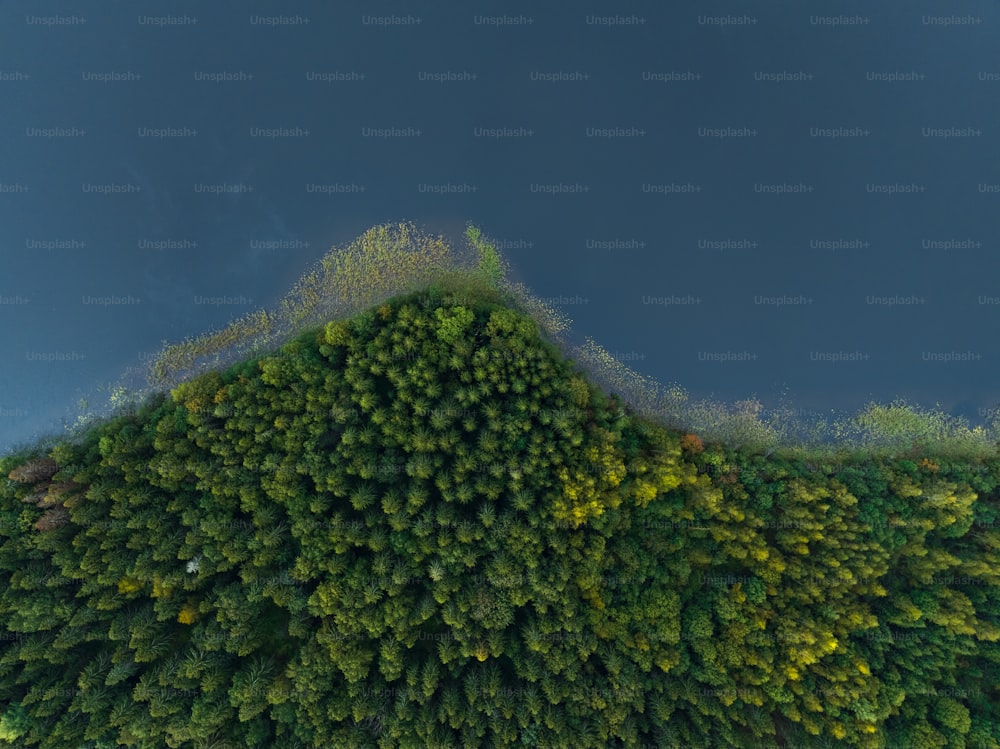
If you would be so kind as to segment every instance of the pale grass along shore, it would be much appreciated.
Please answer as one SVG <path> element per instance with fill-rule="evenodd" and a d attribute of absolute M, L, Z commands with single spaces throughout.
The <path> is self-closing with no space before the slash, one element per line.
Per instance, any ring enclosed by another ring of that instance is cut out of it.
<path fill-rule="evenodd" d="M 767 409 L 755 397 L 729 403 L 708 399 L 695 400 L 680 384 L 665 385 L 628 367 L 588 336 L 581 345 L 570 342 L 570 318 L 539 298 L 522 284 L 508 281 L 509 264 L 493 241 L 471 222 L 466 229 L 463 248 L 423 231 L 411 222 L 376 225 L 345 246 L 332 248 L 293 285 L 274 310 L 256 309 L 218 330 L 163 346 L 141 373 L 143 384 L 111 388 L 111 408 L 130 407 L 152 393 L 166 391 L 202 373 L 275 351 L 305 329 L 352 317 L 390 298 L 433 285 L 481 298 L 492 298 L 531 316 L 554 346 L 577 363 L 596 384 L 620 396 L 636 414 L 662 426 L 697 435 L 730 448 L 816 461 L 849 454 L 897 456 L 916 449 L 952 459 L 974 459 L 995 455 L 1000 438 L 1000 412 L 992 414 L 986 427 L 974 427 L 937 409 L 923 409 L 898 400 L 888 404 L 870 403 L 857 414 L 807 420 L 790 407 Z M 94 419 L 82 416 L 75 426 L 82 428 Z"/>
<path fill-rule="evenodd" d="M 532 315 L 547 334 L 554 337 L 568 327 L 568 320 L 532 295 L 523 285 L 508 283 L 506 277 L 509 266 L 491 241 L 483 237 L 478 227 L 470 225 L 465 234 L 468 246 L 458 249 L 439 236 L 428 235 L 409 222 L 374 226 L 345 247 L 334 247 L 299 279 L 274 310 L 256 310 L 221 329 L 165 346 L 148 367 L 148 382 L 154 386 L 169 386 L 198 372 L 230 364 L 242 358 L 272 352 L 304 329 L 351 317 L 390 298 L 434 285 L 447 289 L 465 290 L 472 295 L 497 295 L 504 302 Z"/>
<path fill-rule="evenodd" d="M 345 246 L 335 246 L 301 276 L 273 310 L 257 309 L 219 329 L 172 343 L 164 341 L 161 350 L 149 358 L 145 366 L 129 368 L 117 384 L 105 387 L 111 411 L 133 408 L 153 394 L 168 391 L 204 372 L 226 368 L 240 361 L 272 353 L 307 328 L 320 326 L 330 321 L 347 319 L 388 299 L 434 285 L 449 291 L 464 292 L 473 297 L 494 299 L 530 315 L 553 342 L 568 328 L 569 319 L 534 295 L 522 284 L 507 281 L 508 266 L 493 241 L 483 236 L 479 228 L 470 224 L 465 233 L 465 247 L 455 247 L 442 237 L 426 233 L 410 222 L 376 225 Z M 87 401 L 81 401 L 76 422 L 66 429 L 80 432 L 99 418 Z"/>

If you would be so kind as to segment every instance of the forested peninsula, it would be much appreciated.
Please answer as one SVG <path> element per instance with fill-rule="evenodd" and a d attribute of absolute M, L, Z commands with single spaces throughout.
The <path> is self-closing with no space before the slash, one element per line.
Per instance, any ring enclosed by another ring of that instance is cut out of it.
<path fill-rule="evenodd" d="M 1000 749 L 1000 457 L 989 437 L 975 430 L 935 440 L 940 420 L 898 407 L 873 407 L 851 423 L 864 438 L 851 448 L 779 443 L 744 411 L 723 434 L 667 422 L 652 408 L 648 381 L 609 362 L 596 345 L 573 349 L 561 338 L 558 317 L 508 282 L 496 249 L 471 227 L 472 264 L 414 262 L 407 279 L 346 294 L 367 264 L 422 253 L 410 228 L 381 229 L 321 266 L 295 290 L 295 302 L 203 338 L 168 347 L 149 373 L 158 388 L 63 438 L 25 445 L 0 461 L 0 613 L 0 746 L 54 749 L 445 747 L 864 747 L 868 749 Z"/>

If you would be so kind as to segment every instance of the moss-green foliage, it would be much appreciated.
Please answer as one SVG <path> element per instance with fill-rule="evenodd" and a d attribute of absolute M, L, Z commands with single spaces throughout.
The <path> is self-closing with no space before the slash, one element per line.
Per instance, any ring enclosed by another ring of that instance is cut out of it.
<path fill-rule="evenodd" d="M 9 744 L 13 744 L 18 739 L 29 731 L 32 722 L 30 717 L 24 707 L 18 704 L 11 707 L 0 717 L 0 739 Z"/>
<path fill-rule="evenodd" d="M 494 246 L 482 236 L 481 230 L 477 226 L 470 225 L 466 231 L 466 236 L 471 245 L 477 252 L 479 259 L 479 270 L 485 277 L 494 283 L 499 284 L 506 278 L 508 269 Z"/>
<path fill-rule="evenodd" d="M 459 305 L 450 309 L 438 308 L 435 312 L 440 325 L 437 331 L 437 338 L 444 343 L 453 344 L 460 340 L 474 320 L 474 314 L 463 306 Z"/>
<path fill-rule="evenodd" d="M 558 354 L 539 322 L 502 304 L 494 286 L 435 285 L 293 336 L 281 350 L 179 383 L 169 393 L 47 449 L 59 471 L 21 470 L 32 482 L 0 481 L 0 745 L 70 749 L 108 747 L 744 747 L 813 746 L 999 747 L 1000 730 L 1000 459 L 958 459 L 915 446 L 896 458 L 820 452 L 761 452 L 667 429 L 634 415 Z M 0 460 L 3 476 L 39 455 L 23 450 Z M 747 405 L 740 440 L 752 439 L 757 411 Z M 41 497 L 52 497 L 65 516 L 46 514 Z M 923 435 L 907 421 L 907 438 Z"/>

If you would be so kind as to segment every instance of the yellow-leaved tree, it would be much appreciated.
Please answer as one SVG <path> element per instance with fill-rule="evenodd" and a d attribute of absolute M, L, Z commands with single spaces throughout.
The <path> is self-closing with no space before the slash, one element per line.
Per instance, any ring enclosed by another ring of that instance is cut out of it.
<path fill-rule="evenodd" d="M 618 488 L 624 479 L 626 472 L 623 452 L 615 445 L 619 435 L 600 427 L 594 427 L 594 443 L 584 449 L 581 463 L 572 467 L 561 466 L 556 473 L 562 484 L 562 493 L 554 500 L 554 514 L 557 519 L 566 522 L 572 527 L 578 527 L 591 518 L 600 516 L 608 508 L 615 508 L 622 502 Z"/>

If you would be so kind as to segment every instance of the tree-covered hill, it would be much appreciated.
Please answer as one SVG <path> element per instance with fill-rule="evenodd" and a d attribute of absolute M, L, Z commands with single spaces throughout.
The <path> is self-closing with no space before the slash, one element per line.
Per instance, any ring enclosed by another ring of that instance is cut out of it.
<path fill-rule="evenodd" d="M 903 457 L 766 455 L 658 426 L 600 388 L 550 341 L 537 322 L 488 287 L 451 282 L 426 286 L 298 334 L 281 348 L 181 382 L 169 392 L 53 444 L 0 457 L 0 608 L 0 745 L 65 749 L 193 747 L 814 747 L 1000 748 L 1000 460 L 995 455 L 955 460 L 916 447 Z"/>

